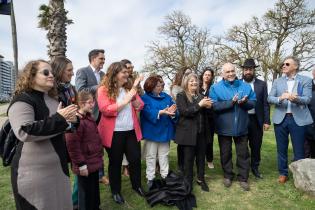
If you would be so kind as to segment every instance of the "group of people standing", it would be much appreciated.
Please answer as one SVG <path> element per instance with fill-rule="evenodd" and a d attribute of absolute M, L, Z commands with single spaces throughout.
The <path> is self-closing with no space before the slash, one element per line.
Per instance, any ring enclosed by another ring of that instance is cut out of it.
<path fill-rule="evenodd" d="M 246 191 L 250 190 L 248 179 L 250 170 L 257 179 L 263 178 L 259 169 L 261 148 L 264 130 L 268 130 L 270 123 L 270 103 L 275 105 L 274 121 L 278 155 L 279 183 L 285 183 L 288 178 L 287 160 L 288 138 L 289 133 L 292 141 L 295 161 L 304 158 L 304 142 L 308 142 L 309 156 L 314 157 L 314 140 L 312 118 L 309 109 L 314 111 L 314 101 L 310 104 L 315 84 L 311 79 L 297 74 L 299 63 L 295 57 L 286 58 L 281 68 L 285 75 L 275 81 L 268 96 L 267 84 L 256 77 L 255 68 L 258 67 L 253 59 L 246 59 L 242 67 L 242 79 L 237 78 L 235 64 L 225 62 L 221 71 L 222 80 L 214 85 L 214 71 L 209 67 L 205 68 L 200 76 L 189 69 L 179 72 L 176 76 L 169 95 L 164 90 L 165 83 L 160 75 L 150 75 L 144 82 L 143 89 L 140 84 L 144 79 L 133 71 L 133 64 L 126 59 L 111 64 L 105 73 L 101 71 L 105 62 L 105 50 L 95 49 L 89 53 L 89 65 L 76 71 L 75 87 L 70 84 L 73 74 L 72 61 L 64 57 L 58 57 L 50 62 L 39 60 L 28 62 L 18 80 L 15 95 L 8 109 L 9 120 L 16 136 L 20 140 L 12 164 L 11 182 L 17 209 L 73 209 L 71 208 L 98 210 L 100 205 L 99 182 L 109 183 L 113 200 L 122 205 L 125 201 L 121 193 L 121 174 L 122 164 L 127 166 L 133 191 L 140 196 L 146 196 L 141 183 L 141 153 L 145 161 L 148 190 L 150 190 L 158 170 L 162 179 L 166 178 L 169 172 L 169 163 L 170 141 L 174 140 L 177 145 L 178 170 L 182 173 L 192 190 L 194 177 L 193 170 L 195 161 L 197 172 L 196 181 L 203 191 L 210 191 L 205 179 L 205 167 L 214 168 L 213 159 L 213 146 L 214 132 L 218 135 L 221 164 L 224 176 L 223 183 L 225 187 L 231 187 L 234 176 L 232 158 L 232 141 L 234 140 L 236 151 L 237 178 L 242 189 Z M 71 190 L 68 167 L 68 160 L 75 175 L 71 200 Z M 108 181 L 104 172 L 103 147 L 108 155 Z M 143 138 L 145 141 L 142 154 L 140 142 Z"/>

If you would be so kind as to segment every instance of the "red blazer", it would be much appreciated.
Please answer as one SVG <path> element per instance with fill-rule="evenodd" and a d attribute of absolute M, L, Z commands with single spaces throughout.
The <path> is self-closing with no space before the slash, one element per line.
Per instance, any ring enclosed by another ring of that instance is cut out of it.
<path fill-rule="evenodd" d="M 97 100 L 100 113 L 101 111 L 101 116 L 100 121 L 98 127 L 99 133 L 102 140 L 103 146 L 110 148 L 112 143 L 112 138 L 115 126 L 116 118 L 118 116 L 117 105 L 116 100 L 113 100 L 108 97 L 107 90 L 104 86 L 102 86 L 98 88 L 97 95 Z M 136 96 L 136 100 L 140 102 L 141 104 L 139 108 L 136 110 L 132 105 L 132 115 L 134 128 L 138 142 L 142 139 L 142 135 L 140 126 L 139 121 L 136 113 L 143 109 L 144 104 L 138 94 Z"/>

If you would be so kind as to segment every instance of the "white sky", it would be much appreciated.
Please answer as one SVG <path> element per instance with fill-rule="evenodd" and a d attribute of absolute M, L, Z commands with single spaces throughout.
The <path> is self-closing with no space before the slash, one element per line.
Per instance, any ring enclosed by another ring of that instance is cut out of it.
<path fill-rule="evenodd" d="M 157 30 L 158 26 L 162 25 L 165 16 L 174 10 L 181 10 L 191 17 L 193 23 L 201 27 L 206 27 L 210 29 L 212 34 L 223 34 L 227 29 L 233 25 L 242 23 L 249 20 L 253 15 L 260 16 L 275 5 L 275 0 L 183 0 L 117 0 L 113 1 L 107 0 L 66 0 L 65 7 L 69 12 L 69 18 L 73 20 L 74 24 L 70 25 L 67 30 L 68 38 L 67 44 L 68 46 L 67 57 L 72 60 L 75 69 L 88 65 L 88 59 L 87 55 L 90 50 L 96 48 L 101 48 L 106 50 L 106 62 L 104 68 L 104 72 L 110 63 L 126 58 L 132 61 L 136 70 L 143 67 L 146 50 L 145 46 L 151 41 L 158 38 Z M 46 45 L 48 44 L 45 31 L 37 28 L 39 10 L 38 9 L 41 4 L 48 3 L 48 0 L 15 0 L 14 5 L 17 27 L 19 55 L 19 68 L 23 67 L 27 61 L 39 58 L 48 59 Z M 6 60 L 13 60 L 12 40 L 11 35 L 10 20 L 9 16 L 0 15 L 0 54 L 4 56 Z M 315 1 L 309 1 L 311 6 L 315 7 Z"/>

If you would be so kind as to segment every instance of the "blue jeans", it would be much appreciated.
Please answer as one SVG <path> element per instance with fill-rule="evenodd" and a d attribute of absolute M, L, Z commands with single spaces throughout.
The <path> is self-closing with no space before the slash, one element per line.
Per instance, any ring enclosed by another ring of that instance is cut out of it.
<path fill-rule="evenodd" d="M 294 157 L 294 161 L 301 160 L 299 159 L 304 159 L 304 144 L 305 130 L 305 126 L 298 126 L 295 121 L 292 115 L 286 115 L 283 121 L 279 124 L 274 124 L 275 135 L 277 144 L 278 166 L 279 174 L 284 176 L 288 176 L 288 147 L 289 141 L 288 137 L 290 133 L 290 135 L 293 149 Z"/>

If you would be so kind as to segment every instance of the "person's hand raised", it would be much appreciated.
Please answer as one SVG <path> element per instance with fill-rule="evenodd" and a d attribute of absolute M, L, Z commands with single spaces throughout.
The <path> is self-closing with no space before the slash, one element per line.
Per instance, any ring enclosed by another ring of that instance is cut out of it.
<path fill-rule="evenodd" d="M 133 88 L 135 88 L 136 89 L 140 83 L 144 78 L 144 76 L 143 75 L 139 75 L 135 80 L 133 84 Z"/>
<path fill-rule="evenodd" d="M 57 109 L 57 113 L 58 113 L 62 116 L 64 117 L 67 122 L 76 122 L 77 120 L 76 115 L 78 109 L 76 104 L 75 106 L 74 104 L 68 106 L 64 108 L 63 109 L 62 102 L 60 102 Z"/>

